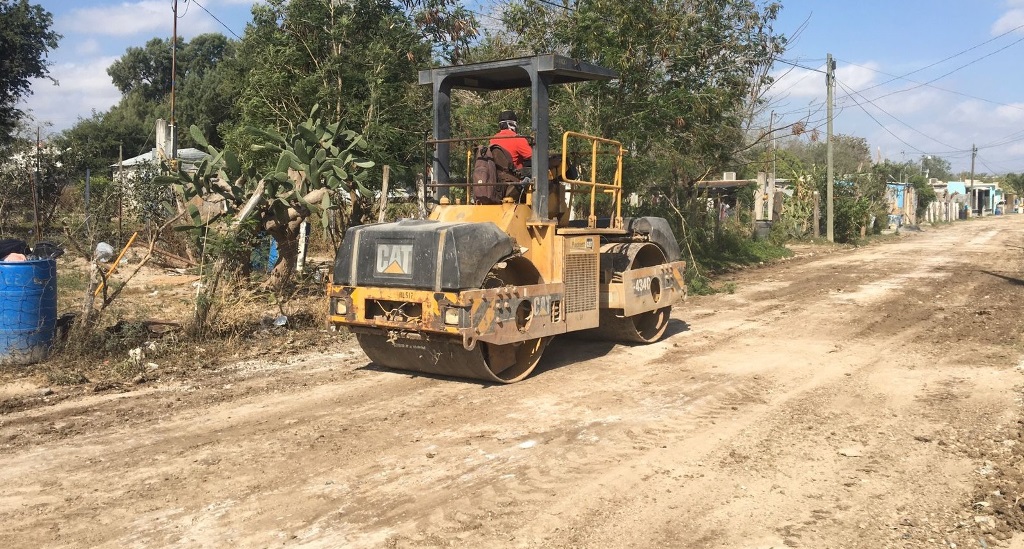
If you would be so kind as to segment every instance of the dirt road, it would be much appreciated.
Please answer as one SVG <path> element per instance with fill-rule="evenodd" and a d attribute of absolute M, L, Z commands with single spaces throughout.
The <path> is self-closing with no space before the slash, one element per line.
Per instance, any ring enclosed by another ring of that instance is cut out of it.
<path fill-rule="evenodd" d="M 60 399 L 48 395 L 0 416 L 0 547 L 512 547 L 543 548 L 1024 547 L 1022 404 L 1021 287 L 1024 283 L 1024 215 L 961 222 L 859 249 L 805 255 L 734 276 L 735 293 L 693 298 L 675 310 L 667 339 L 648 347 L 630 347 L 567 339 L 553 341 L 538 373 L 521 383 L 499 387 L 410 375 L 374 368 L 349 338 L 324 351 L 232 365 L 195 377 L 162 380 L 129 392 L 103 392 Z"/>

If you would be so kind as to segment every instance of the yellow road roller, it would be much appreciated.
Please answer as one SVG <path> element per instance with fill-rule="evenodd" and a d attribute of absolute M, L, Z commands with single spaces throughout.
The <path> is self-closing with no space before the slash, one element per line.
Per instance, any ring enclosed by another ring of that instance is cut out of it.
<path fill-rule="evenodd" d="M 371 362 L 390 368 L 497 383 L 513 383 L 529 376 L 554 335 L 581 332 L 609 340 L 646 344 L 659 340 L 666 331 L 672 305 L 685 296 L 685 263 L 667 221 L 656 217 L 622 218 L 622 144 L 613 140 L 575 132 L 564 132 L 559 143 L 550 143 L 548 123 L 550 86 L 616 78 L 612 70 L 554 54 L 429 69 L 419 72 L 419 83 L 433 87 L 433 135 L 427 142 L 426 180 L 419 191 L 433 207 L 423 217 L 349 228 L 338 251 L 328 289 L 330 326 L 351 330 Z M 530 165 L 517 170 L 502 147 L 490 145 L 491 136 L 452 138 L 450 114 L 453 89 L 483 92 L 527 87 L 531 90 L 532 154 Z"/>

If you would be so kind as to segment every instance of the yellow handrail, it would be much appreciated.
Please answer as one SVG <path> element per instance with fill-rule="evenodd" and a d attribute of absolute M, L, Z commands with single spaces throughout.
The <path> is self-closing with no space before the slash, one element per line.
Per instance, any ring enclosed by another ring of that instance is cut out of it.
<path fill-rule="evenodd" d="M 573 186 L 590 187 L 590 209 L 588 217 L 588 228 L 596 228 L 596 194 L 598 189 L 612 195 L 615 203 L 615 214 L 612 223 L 613 228 L 621 228 L 622 222 L 621 216 L 622 180 L 622 160 L 624 152 L 621 142 L 576 132 L 567 131 L 563 134 L 560 173 L 563 182 L 570 186 L 570 193 L 576 194 Z M 569 148 L 568 144 L 571 137 L 578 138 L 591 143 L 591 172 L 589 180 L 568 178 L 567 173 Z M 597 160 L 602 145 L 610 146 L 616 157 L 616 166 L 614 175 L 611 183 L 598 181 Z"/>

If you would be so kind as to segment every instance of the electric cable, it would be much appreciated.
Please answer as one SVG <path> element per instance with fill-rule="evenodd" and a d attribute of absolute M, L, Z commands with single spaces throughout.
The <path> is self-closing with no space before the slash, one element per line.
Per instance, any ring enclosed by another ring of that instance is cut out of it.
<path fill-rule="evenodd" d="M 212 13 L 205 7 L 196 0 L 189 0 L 196 5 L 205 12 L 238 39 L 241 40 L 242 38 L 216 16 Z"/>

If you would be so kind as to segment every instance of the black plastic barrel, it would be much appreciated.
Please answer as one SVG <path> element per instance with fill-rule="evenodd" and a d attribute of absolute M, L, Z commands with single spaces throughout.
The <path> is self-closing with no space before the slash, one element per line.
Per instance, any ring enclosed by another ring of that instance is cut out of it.
<path fill-rule="evenodd" d="M 0 262 L 0 364 L 28 365 L 45 359 L 54 339 L 57 314 L 57 272 L 55 259 L 42 259 L 19 262 Z"/>

